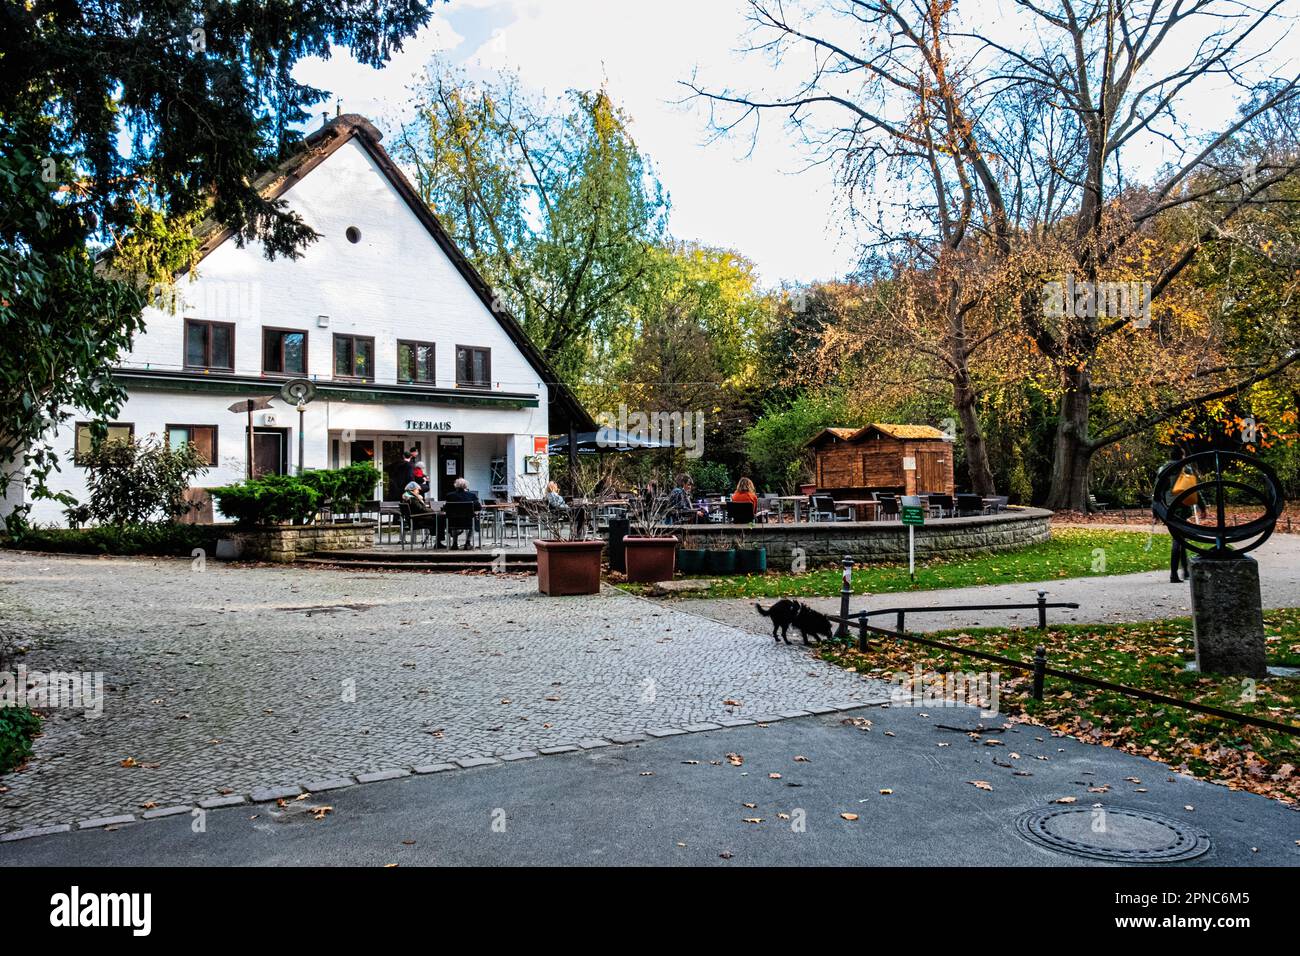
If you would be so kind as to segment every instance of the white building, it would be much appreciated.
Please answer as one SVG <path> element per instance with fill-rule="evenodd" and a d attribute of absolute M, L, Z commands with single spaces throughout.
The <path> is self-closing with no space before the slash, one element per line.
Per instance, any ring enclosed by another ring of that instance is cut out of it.
<path fill-rule="evenodd" d="M 230 412 L 232 403 L 276 395 L 269 408 L 253 412 L 254 472 L 337 467 L 369 459 L 386 474 L 376 499 L 395 500 L 400 492 L 387 475 L 403 449 L 418 448 L 433 477 L 435 497 L 441 498 L 462 475 L 484 500 L 509 493 L 549 434 L 594 426 L 503 306 L 493 307 L 493 294 L 455 245 L 380 144 L 381 134 L 362 116 L 343 115 L 309 136 L 305 150 L 262 179 L 263 193 L 282 199 L 321 235 L 296 259 L 267 260 L 256 241 L 239 248 L 228 232 L 214 230 L 204 238 L 199 266 L 177 283 L 175 306 L 146 310 L 146 326 L 114 372 L 130 395 L 109 433 L 192 441 L 211 457 L 211 466 L 195 483 L 207 488 L 238 481 L 247 475 L 247 414 Z M 74 462 L 73 447 L 89 447 L 88 416 L 78 411 L 55 437 L 63 468 L 51 476 L 50 488 L 87 500 L 82 471 Z M 303 416 L 303 460 L 299 463 L 299 413 L 277 394 L 286 380 L 308 378 L 317 389 Z M 36 500 L 30 516 L 34 522 L 63 523 L 62 505 Z"/>

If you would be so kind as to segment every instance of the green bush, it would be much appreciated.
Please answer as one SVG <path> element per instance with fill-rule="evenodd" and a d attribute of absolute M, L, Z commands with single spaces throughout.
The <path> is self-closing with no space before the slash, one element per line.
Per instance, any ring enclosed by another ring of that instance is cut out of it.
<path fill-rule="evenodd" d="M 222 513 L 244 526 L 265 526 L 289 522 L 301 524 L 310 520 L 317 511 L 323 496 L 317 489 L 298 477 L 285 475 L 267 475 L 262 477 L 227 486 L 213 488 L 210 492 Z M 319 477 L 327 472 L 314 472 Z"/>
<path fill-rule="evenodd" d="M 301 481 L 318 492 L 322 502 L 329 501 L 338 504 L 355 505 L 360 502 L 373 500 L 381 473 L 369 463 L 361 462 L 341 469 L 310 471 L 301 475 Z"/>
<path fill-rule="evenodd" d="M 82 554 L 190 556 L 195 549 L 202 549 L 210 554 L 214 552 L 216 540 L 222 535 L 218 526 L 160 523 L 120 527 L 110 526 L 76 529 L 29 526 L 12 533 L 7 542 L 8 546 L 27 550 Z"/>
<path fill-rule="evenodd" d="M 193 506 L 183 498 L 194 476 L 208 467 L 207 462 L 190 442 L 176 449 L 150 436 L 140 440 L 120 439 L 99 442 L 77 459 L 85 468 L 90 500 L 84 515 L 102 525 L 139 525 L 160 519 L 171 520 L 184 514 Z M 83 514 L 80 510 L 76 516 L 68 515 L 70 522 Z"/>
<path fill-rule="evenodd" d="M 31 740 L 39 732 L 40 719 L 26 707 L 0 706 L 0 773 L 4 773 L 21 765 L 31 755 Z"/>

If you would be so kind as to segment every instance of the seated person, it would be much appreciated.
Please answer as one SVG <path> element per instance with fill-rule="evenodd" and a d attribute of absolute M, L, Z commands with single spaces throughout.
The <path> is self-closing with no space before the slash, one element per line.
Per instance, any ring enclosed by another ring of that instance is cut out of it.
<path fill-rule="evenodd" d="M 419 483 L 413 479 L 406 484 L 402 500 L 407 503 L 412 515 L 424 513 L 432 513 L 433 509 L 428 502 Z"/>
<path fill-rule="evenodd" d="M 680 474 L 677 479 L 677 485 L 670 494 L 670 504 L 673 520 L 679 523 L 689 523 L 703 521 L 707 516 L 707 512 L 703 509 L 696 506 L 691 496 L 694 488 L 693 479 L 689 474 Z"/>
<path fill-rule="evenodd" d="M 436 523 L 436 515 L 432 507 L 424 496 L 418 483 L 413 480 L 407 483 L 401 500 L 407 504 L 410 513 L 413 528 L 427 526 L 432 523 Z"/>
<path fill-rule="evenodd" d="M 551 481 L 547 484 L 545 499 L 547 506 L 553 510 L 562 510 L 567 511 L 569 506 L 559 492 L 558 483 Z"/>
<path fill-rule="evenodd" d="M 751 503 L 757 512 L 758 498 L 753 481 L 747 477 L 741 477 L 735 490 L 731 496 L 731 502 Z"/>
<path fill-rule="evenodd" d="M 466 478 L 457 478 L 454 484 L 454 490 L 448 494 L 446 499 L 447 503 L 456 502 L 473 502 L 475 512 L 481 510 L 481 504 L 476 494 L 468 490 L 468 484 Z M 468 548 L 473 539 L 472 528 L 449 531 L 451 538 L 450 549 L 457 549 L 461 530 L 465 531 L 466 535 L 465 547 Z"/>
<path fill-rule="evenodd" d="M 422 494 L 428 495 L 431 489 L 431 485 L 426 466 L 423 461 L 419 461 L 414 466 L 412 480 L 418 483 Z"/>

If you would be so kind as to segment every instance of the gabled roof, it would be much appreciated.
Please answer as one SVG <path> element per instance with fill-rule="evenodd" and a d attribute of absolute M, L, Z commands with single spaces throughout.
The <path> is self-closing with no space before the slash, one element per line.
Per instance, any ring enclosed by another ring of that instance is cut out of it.
<path fill-rule="evenodd" d="M 882 423 L 873 423 L 861 428 L 828 427 L 824 429 L 807 442 L 805 446 L 818 446 L 839 441 L 860 442 L 872 433 L 878 433 L 897 440 L 949 440 L 947 435 L 940 430 L 928 425 L 917 425 Z"/>
<path fill-rule="evenodd" d="M 570 426 L 581 431 L 596 429 L 595 422 L 555 372 L 510 312 L 494 295 L 487 283 L 465 256 L 381 144 L 382 134 L 369 120 L 359 114 L 343 114 L 327 122 L 319 129 L 307 136 L 303 148 L 257 179 L 254 186 L 268 199 L 277 199 L 351 139 L 357 140 L 433 238 L 471 288 L 547 385 L 553 412 L 558 413 L 559 421 L 551 420 L 550 430 L 554 433 L 567 431 Z M 233 230 L 207 220 L 195 230 L 200 243 L 197 262 L 204 258 L 232 236 Z"/>
<path fill-rule="evenodd" d="M 860 440 L 872 431 L 880 432 L 892 438 L 903 440 L 946 440 L 948 436 L 943 431 L 928 425 L 891 424 L 887 423 L 873 423 L 863 428 L 854 438 Z"/>
<path fill-rule="evenodd" d="M 839 427 L 827 427 L 805 443 L 806 446 L 820 445 L 827 441 L 847 441 L 852 439 L 861 429 Z"/>

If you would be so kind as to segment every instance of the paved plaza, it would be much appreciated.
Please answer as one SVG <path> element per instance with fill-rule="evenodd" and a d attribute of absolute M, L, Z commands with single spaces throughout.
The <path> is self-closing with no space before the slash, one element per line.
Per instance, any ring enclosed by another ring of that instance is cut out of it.
<path fill-rule="evenodd" d="M 535 577 L 334 571 L 192 563 L 188 560 L 68 557 L 7 552 L 0 555 L 0 627 L 32 646 L 20 660 L 31 671 L 103 672 L 106 688 L 103 716 L 90 720 L 80 711 L 52 710 L 28 769 L 2 778 L 0 833 L 129 814 L 144 815 L 265 791 L 370 775 L 394 775 L 447 764 L 678 730 L 860 704 L 887 696 L 887 689 L 816 660 L 801 646 L 778 646 L 758 634 L 610 590 L 592 597 L 541 598 Z"/>

